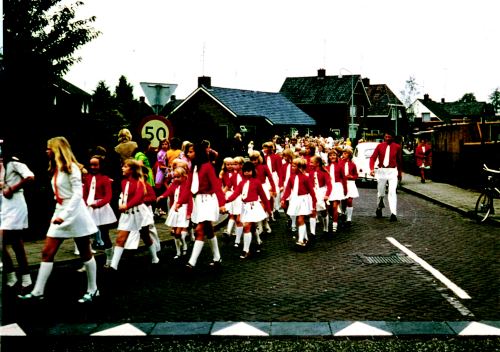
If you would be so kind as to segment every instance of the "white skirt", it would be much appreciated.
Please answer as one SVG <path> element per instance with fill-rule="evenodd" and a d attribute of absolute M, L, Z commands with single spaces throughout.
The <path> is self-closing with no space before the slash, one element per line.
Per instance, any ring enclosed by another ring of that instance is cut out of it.
<path fill-rule="evenodd" d="M 315 189 L 316 200 L 317 198 L 316 206 L 316 210 L 319 211 L 323 211 L 327 209 L 326 206 L 326 204 L 324 198 L 326 194 L 327 190 L 327 187 L 325 186 L 322 187 L 317 189 Z"/>
<path fill-rule="evenodd" d="M 262 185 L 264 192 L 268 200 L 269 202 L 271 198 L 270 193 L 271 185 L 268 178 L 267 180 L 266 178 L 266 182 L 263 184 Z M 259 198 L 260 200 L 260 197 Z"/>
<path fill-rule="evenodd" d="M 344 194 L 344 189 L 342 183 L 338 182 L 336 182 L 332 184 L 332 191 L 329 197 L 329 201 L 338 201 L 342 200 L 346 198 Z"/>
<path fill-rule="evenodd" d="M 219 218 L 219 207 L 218 200 L 215 194 L 197 194 L 194 201 L 194 207 L 192 216 L 191 221 L 197 224 L 201 222 L 207 221 L 216 222 Z"/>
<path fill-rule="evenodd" d="M 97 226 L 109 224 L 113 223 L 117 221 L 117 219 L 109 203 L 99 208 L 93 208 L 89 206 L 87 208 L 90 214 L 90 215 L 94 222 Z M 96 200 L 95 199 L 94 204 L 99 202 L 101 200 Z"/>
<path fill-rule="evenodd" d="M 176 228 L 178 227 L 183 228 L 188 228 L 190 220 L 186 220 L 187 214 L 187 204 L 182 205 L 177 211 L 173 210 L 175 209 L 175 203 L 174 206 L 172 206 L 165 223 L 168 226 Z"/>
<path fill-rule="evenodd" d="M 355 198 L 359 197 L 359 193 L 354 180 L 348 180 L 347 183 L 347 194 L 346 198 Z"/>
<path fill-rule="evenodd" d="M 12 198 L 8 199 L 4 197 L 2 199 L 1 216 L 1 220 L 0 229 L 5 230 L 20 230 L 28 228 L 28 211 L 23 191 L 21 190 L 12 194 Z"/>
<path fill-rule="evenodd" d="M 66 218 L 62 224 L 55 224 L 51 223 L 47 233 L 47 237 L 58 238 L 71 238 L 88 236 L 97 232 L 98 230 L 88 211 L 86 210 L 86 206 L 82 198 L 74 211 Z M 63 211 L 69 199 L 63 201 L 62 205 L 57 203 L 55 209 L 52 219 L 53 221 Z"/>
<path fill-rule="evenodd" d="M 240 215 L 242 210 L 242 199 L 240 194 L 234 201 L 233 201 L 229 203 L 226 203 L 226 209 L 229 214 L 234 215 Z M 233 191 L 230 191 L 226 192 L 226 199 L 230 197 L 233 193 Z"/>
<path fill-rule="evenodd" d="M 146 207 L 146 208 L 151 216 L 145 217 L 144 216 L 141 224 L 143 228 L 147 226 L 149 230 L 149 234 L 156 252 L 160 251 L 161 247 L 159 239 L 156 228 L 154 224 L 154 214 L 151 205 Z M 124 249 L 137 249 L 139 245 L 140 235 L 140 230 L 134 230 L 130 232 L 124 245 Z"/>
<path fill-rule="evenodd" d="M 293 216 L 306 215 L 310 215 L 312 211 L 312 203 L 311 198 L 309 194 L 305 195 L 301 195 L 296 197 L 289 198 L 289 204 L 287 212 L 288 215 Z"/>
<path fill-rule="evenodd" d="M 154 224 L 154 219 L 152 214 L 144 203 L 139 205 L 131 208 L 121 214 L 118 225 L 118 230 L 125 231 L 139 231 L 142 227 Z"/>
<path fill-rule="evenodd" d="M 240 221 L 244 223 L 249 222 L 253 223 L 261 221 L 267 218 L 267 214 L 264 210 L 260 201 L 256 201 L 252 202 L 242 202 L 242 209 L 240 219 Z"/>

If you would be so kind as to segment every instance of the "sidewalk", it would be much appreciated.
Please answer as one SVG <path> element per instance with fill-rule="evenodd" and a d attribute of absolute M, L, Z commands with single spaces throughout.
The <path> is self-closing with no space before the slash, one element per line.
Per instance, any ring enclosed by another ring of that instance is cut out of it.
<path fill-rule="evenodd" d="M 473 217 L 476 204 L 480 194 L 479 192 L 463 189 L 459 187 L 444 183 L 439 183 L 428 180 L 422 184 L 420 178 L 409 174 L 403 173 L 402 181 L 399 188 L 406 192 L 436 203 L 467 216 Z M 486 222 L 498 225 L 500 225 L 500 200 L 494 199 L 494 206 L 496 210 L 496 215 L 490 215 Z"/>
<path fill-rule="evenodd" d="M 29 268 L 35 268 L 39 267 L 42 257 L 42 251 L 45 244 L 45 239 L 27 242 L 25 242 L 24 245 L 28 261 Z M 80 256 L 74 254 L 75 249 L 74 240 L 68 239 L 63 242 L 55 256 L 54 261 L 55 263 L 60 262 L 70 263 L 71 262 L 81 262 Z M 171 235 L 171 229 L 165 223 L 166 219 L 166 215 L 161 219 L 155 219 L 155 225 L 162 248 L 168 245 L 168 242 L 174 238 Z M 228 217 L 227 213 L 220 216 L 220 217 L 218 222 L 214 223 L 215 230 L 224 225 Z M 116 228 L 110 230 L 110 238 L 112 243 L 115 244 L 118 231 Z M 15 267 L 17 267 L 17 259 L 10 245 L 8 247 L 8 251 L 12 258 Z M 138 251 L 145 251 L 146 249 L 141 239 L 139 246 Z M 97 257 L 106 255 L 103 250 L 99 250 L 94 255 Z"/>

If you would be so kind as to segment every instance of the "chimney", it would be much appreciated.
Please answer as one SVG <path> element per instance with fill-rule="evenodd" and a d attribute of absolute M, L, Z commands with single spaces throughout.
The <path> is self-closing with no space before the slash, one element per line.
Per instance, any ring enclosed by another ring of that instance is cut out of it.
<path fill-rule="evenodd" d="M 442 98 L 441 100 L 441 104 L 444 104 L 445 102 L 445 98 Z"/>
<path fill-rule="evenodd" d="M 429 98 L 429 94 L 424 94 L 424 101 L 429 101 L 430 99 Z"/>
<path fill-rule="evenodd" d="M 326 70 L 324 69 L 318 69 L 318 77 L 325 77 L 326 75 Z"/>
<path fill-rule="evenodd" d="M 144 96 L 140 96 L 139 99 L 139 101 L 145 103 L 145 97 Z"/>
<path fill-rule="evenodd" d="M 173 95 L 170 97 L 170 101 L 176 101 L 176 97 L 177 96 Z"/>
<path fill-rule="evenodd" d="M 209 76 L 201 76 L 203 77 L 198 77 L 198 87 L 200 87 L 202 86 L 208 89 L 211 89 L 211 77 Z"/>
<path fill-rule="evenodd" d="M 369 87 L 370 85 L 370 79 L 368 78 L 364 78 L 363 77 L 362 82 L 365 88 Z"/>

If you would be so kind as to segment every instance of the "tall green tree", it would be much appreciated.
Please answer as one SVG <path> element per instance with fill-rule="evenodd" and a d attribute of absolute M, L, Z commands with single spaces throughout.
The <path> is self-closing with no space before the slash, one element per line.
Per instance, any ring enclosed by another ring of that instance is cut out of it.
<path fill-rule="evenodd" d="M 405 106 L 407 111 L 407 115 L 411 120 L 413 117 L 413 108 L 412 104 L 416 99 L 419 94 L 420 94 L 419 85 L 416 81 L 415 76 L 410 76 L 406 82 L 404 90 L 400 90 L 400 96 L 401 100 Z"/>
<path fill-rule="evenodd" d="M 498 86 L 497 88 L 495 88 L 491 95 L 489 95 L 490 102 L 493 106 L 495 110 L 495 112 L 500 112 L 500 91 Z"/>
<path fill-rule="evenodd" d="M 134 100 L 133 93 L 134 86 L 132 84 L 128 83 L 127 78 L 123 75 L 119 78 L 119 82 L 115 89 L 115 95 L 118 103 L 127 103 Z"/>
<path fill-rule="evenodd" d="M 475 93 L 466 93 L 457 101 L 460 102 L 466 103 L 473 102 L 477 102 L 477 100 L 474 94 Z"/>

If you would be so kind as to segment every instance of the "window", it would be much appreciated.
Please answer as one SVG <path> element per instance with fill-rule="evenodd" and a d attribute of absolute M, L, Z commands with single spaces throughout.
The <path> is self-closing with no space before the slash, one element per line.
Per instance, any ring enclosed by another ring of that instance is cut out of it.
<path fill-rule="evenodd" d="M 374 149 L 367 149 L 364 154 L 365 158 L 369 158 L 373 155 L 374 151 Z"/>
<path fill-rule="evenodd" d="M 426 121 L 431 121 L 430 114 L 431 113 L 423 113 L 422 115 L 423 119 L 421 120 Z"/>

